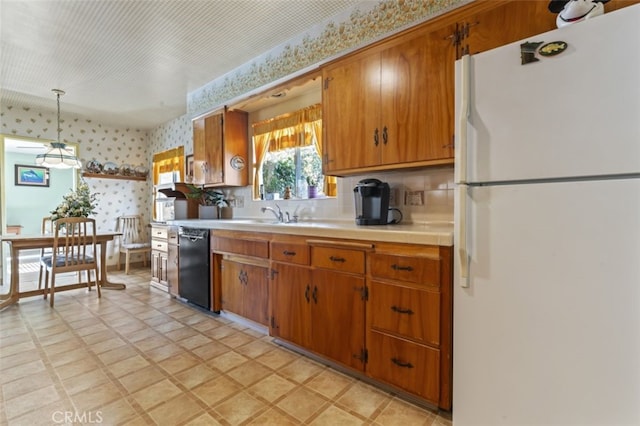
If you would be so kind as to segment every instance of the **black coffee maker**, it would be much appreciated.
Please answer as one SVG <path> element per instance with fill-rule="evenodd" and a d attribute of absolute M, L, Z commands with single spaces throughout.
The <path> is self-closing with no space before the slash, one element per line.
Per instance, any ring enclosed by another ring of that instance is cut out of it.
<path fill-rule="evenodd" d="M 384 225 L 388 224 L 390 189 L 388 183 L 375 179 L 371 178 L 359 181 L 353 190 L 354 194 L 356 215 L 356 225 Z"/>

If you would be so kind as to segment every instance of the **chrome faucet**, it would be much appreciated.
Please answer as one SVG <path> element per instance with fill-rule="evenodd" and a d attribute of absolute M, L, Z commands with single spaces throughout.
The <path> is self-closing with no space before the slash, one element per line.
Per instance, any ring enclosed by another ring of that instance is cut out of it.
<path fill-rule="evenodd" d="M 284 222 L 284 217 L 282 212 L 279 206 L 276 204 L 277 211 L 271 207 L 262 207 L 261 210 L 263 213 L 267 211 L 271 211 L 279 222 Z"/>

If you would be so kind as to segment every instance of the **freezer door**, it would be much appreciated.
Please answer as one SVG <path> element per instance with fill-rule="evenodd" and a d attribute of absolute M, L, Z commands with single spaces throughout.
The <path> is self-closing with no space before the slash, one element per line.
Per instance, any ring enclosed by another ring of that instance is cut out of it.
<path fill-rule="evenodd" d="M 469 288 L 461 287 L 458 258 L 455 265 L 454 312 L 453 420 L 455 425 L 640 424 L 640 179 L 561 183 L 469 188 L 467 202 L 467 236 L 469 259 Z M 456 246 L 463 236 L 456 232 Z"/>
<path fill-rule="evenodd" d="M 540 61 L 522 65 L 520 42 L 472 56 L 469 65 L 468 85 L 470 109 L 468 127 L 467 153 L 456 152 L 456 164 L 464 154 L 468 164 L 467 182 L 479 182 L 634 173 L 640 173 L 640 58 L 640 4 L 603 15 L 593 19 L 524 40 L 530 42 L 564 41 L 569 45 L 565 51 L 554 56 L 535 55 Z M 458 75 L 456 93 L 461 98 L 463 85 Z M 458 74 L 462 61 L 458 61 Z M 458 107 L 458 114 L 465 113 Z"/>

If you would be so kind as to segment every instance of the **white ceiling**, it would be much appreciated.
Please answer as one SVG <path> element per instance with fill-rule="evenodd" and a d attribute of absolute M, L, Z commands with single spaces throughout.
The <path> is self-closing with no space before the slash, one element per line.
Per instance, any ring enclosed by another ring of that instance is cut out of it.
<path fill-rule="evenodd" d="M 365 0 L 0 0 L 0 94 L 2 103 L 17 103 L 52 109 L 56 108 L 55 96 L 50 89 L 63 89 L 66 93 L 61 99 L 61 110 L 100 120 L 106 123 L 142 129 L 150 129 L 185 114 L 187 93 L 199 88 L 265 52 L 289 40 L 313 26 Z"/>

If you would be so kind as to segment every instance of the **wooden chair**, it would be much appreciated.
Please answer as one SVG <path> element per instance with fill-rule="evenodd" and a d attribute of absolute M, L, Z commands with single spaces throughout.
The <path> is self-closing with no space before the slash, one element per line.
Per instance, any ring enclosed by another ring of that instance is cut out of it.
<path fill-rule="evenodd" d="M 147 255 L 151 255 L 151 245 L 150 241 L 145 241 L 142 230 L 141 219 L 140 215 L 127 215 L 118 217 L 116 227 L 116 231 L 121 233 L 117 263 L 117 269 L 121 270 L 121 255 L 125 254 L 125 273 L 129 274 L 131 254 L 142 253 L 143 257 L 143 264 L 146 268 L 147 262 Z"/>
<path fill-rule="evenodd" d="M 57 219 L 53 224 L 54 232 L 54 240 L 52 253 L 41 258 L 41 263 L 45 269 L 45 298 L 50 275 L 50 306 L 54 307 L 54 299 L 56 275 L 62 273 L 87 271 L 87 287 L 91 291 L 91 271 L 94 271 L 95 282 L 99 298 L 101 295 L 97 256 L 96 228 L 94 219 L 79 217 L 70 217 Z"/>

